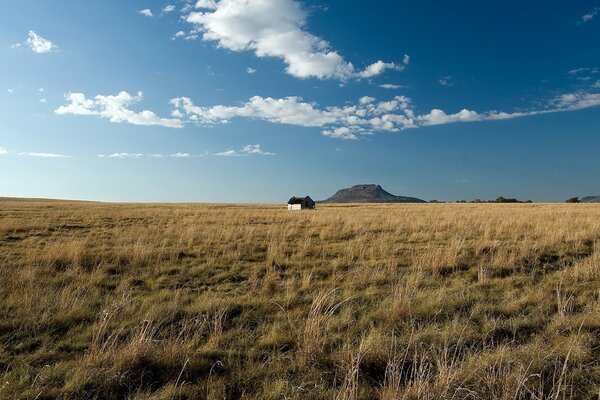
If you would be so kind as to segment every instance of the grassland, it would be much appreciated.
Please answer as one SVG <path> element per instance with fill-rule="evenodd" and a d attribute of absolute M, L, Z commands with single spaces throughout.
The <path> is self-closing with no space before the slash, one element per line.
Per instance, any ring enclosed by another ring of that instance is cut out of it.
<path fill-rule="evenodd" d="M 274 206 L 183 205 L 163 204 L 146 205 L 0 200 L 0 399 L 474 399 L 600 399 L 600 205 L 425 204 L 408 205 L 321 206 L 317 211 L 291 212 Z"/>

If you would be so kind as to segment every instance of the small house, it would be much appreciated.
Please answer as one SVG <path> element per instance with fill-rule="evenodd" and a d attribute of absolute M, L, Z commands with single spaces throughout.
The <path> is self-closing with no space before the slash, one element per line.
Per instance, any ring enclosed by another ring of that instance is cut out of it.
<path fill-rule="evenodd" d="M 315 209 L 315 203 L 309 196 L 303 197 L 298 197 L 294 196 L 289 200 L 287 204 L 288 206 L 288 210 L 298 210 L 311 209 Z"/>

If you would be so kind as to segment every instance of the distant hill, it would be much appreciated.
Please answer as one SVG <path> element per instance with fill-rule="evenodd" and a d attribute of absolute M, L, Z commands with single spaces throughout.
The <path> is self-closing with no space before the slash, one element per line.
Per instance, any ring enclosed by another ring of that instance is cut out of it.
<path fill-rule="evenodd" d="M 380 185 L 370 184 L 362 184 L 339 190 L 332 196 L 326 200 L 320 202 L 323 203 L 426 203 L 426 201 L 417 198 L 400 196 L 396 196 L 384 190 Z"/>
<path fill-rule="evenodd" d="M 600 203 L 600 196 L 585 196 L 587 197 L 583 197 L 580 201 L 586 203 Z"/>

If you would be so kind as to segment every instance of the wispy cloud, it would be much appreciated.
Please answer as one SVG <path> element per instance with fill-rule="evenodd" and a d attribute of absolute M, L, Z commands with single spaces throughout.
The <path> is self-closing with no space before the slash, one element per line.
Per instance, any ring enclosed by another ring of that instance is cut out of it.
<path fill-rule="evenodd" d="M 4 148 L 0 147 L 0 156 L 2 156 L 8 154 L 8 150 Z"/>
<path fill-rule="evenodd" d="M 139 14 L 146 17 L 153 17 L 153 11 L 152 13 L 151 9 L 143 9 L 138 11 Z"/>
<path fill-rule="evenodd" d="M 35 53 L 41 54 L 45 53 L 49 53 L 57 50 L 59 48 L 54 43 L 38 34 L 34 30 L 29 30 L 27 39 L 22 43 L 17 43 L 10 46 L 13 48 L 19 48 L 24 45 L 26 46 Z"/>
<path fill-rule="evenodd" d="M 6 89 L 6 92 L 9 94 L 13 94 L 14 92 L 15 91 L 11 88 L 7 88 L 9 89 Z"/>
<path fill-rule="evenodd" d="M 438 82 L 441 86 L 445 86 L 447 87 L 452 86 L 454 85 L 453 78 L 452 76 L 446 76 L 444 77 L 439 79 Z"/>
<path fill-rule="evenodd" d="M 581 68 L 576 68 L 571 70 L 566 73 L 569 75 L 576 75 L 584 73 L 595 74 L 596 74 L 600 73 L 600 69 L 597 67 L 579 67 Z"/>
<path fill-rule="evenodd" d="M 360 70 L 356 69 L 352 63 L 347 61 L 323 39 L 307 31 L 306 27 L 307 13 L 300 2 L 292 0 L 266 0 L 258 1 L 236 0 L 218 1 L 203 0 L 196 2 L 194 11 L 186 12 L 183 19 L 194 26 L 203 41 L 216 41 L 219 47 L 233 51 L 253 51 L 257 57 L 275 57 L 281 59 L 286 65 L 286 73 L 299 78 L 315 77 L 320 79 L 333 78 L 342 80 L 368 78 L 376 76 L 387 70 L 401 70 L 409 63 L 410 57 L 405 55 L 401 63 L 377 61 Z"/>
<path fill-rule="evenodd" d="M 147 157 L 148 158 L 162 159 L 166 157 L 163 153 L 150 153 L 146 154 L 144 153 L 122 152 L 115 152 L 117 153 L 105 154 L 101 154 L 97 156 L 100 158 L 106 158 L 129 159 L 139 159 Z M 188 158 L 193 156 L 189 153 L 185 152 L 179 152 L 168 155 L 168 157 L 175 158 Z"/>
<path fill-rule="evenodd" d="M 275 153 L 264 151 L 260 148 L 262 147 L 258 144 L 253 145 L 247 145 L 236 151 L 236 150 L 231 149 L 221 152 L 215 153 L 216 156 L 229 157 L 246 156 L 257 155 L 270 156 L 275 155 Z"/>
<path fill-rule="evenodd" d="M 248 74 L 253 74 L 257 72 L 257 70 L 253 68 L 249 67 L 246 70 Z"/>
<path fill-rule="evenodd" d="M 581 17 L 580 24 L 584 24 L 590 21 L 596 17 L 600 12 L 600 7 L 595 7 L 595 8 L 590 11 L 590 12 L 585 14 Z"/>
<path fill-rule="evenodd" d="M 71 158 L 71 156 L 60 154 L 48 152 L 20 152 L 19 155 L 22 156 L 38 157 L 43 158 Z"/>
<path fill-rule="evenodd" d="M 380 88 L 389 89 L 398 89 L 403 87 L 403 86 L 396 84 L 391 84 L 387 83 L 389 84 L 383 84 L 379 85 Z"/>
<path fill-rule="evenodd" d="M 118 152 L 120 153 L 115 153 L 104 155 L 106 154 L 101 154 L 97 156 L 100 158 L 115 158 L 122 159 L 131 158 L 135 159 L 143 157 L 145 155 L 142 153 L 136 153 L 122 152 Z"/>

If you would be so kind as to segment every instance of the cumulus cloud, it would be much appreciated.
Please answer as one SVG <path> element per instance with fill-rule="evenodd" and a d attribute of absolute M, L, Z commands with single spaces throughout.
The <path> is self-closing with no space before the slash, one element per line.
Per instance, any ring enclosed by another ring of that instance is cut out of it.
<path fill-rule="evenodd" d="M 24 45 L 30 48 L 33 52 L 38 54 L 49 53 L 54 51 L 59 48 L 49 40 L 39 35 L 35 31 L 31 30 L 28 32 L 28 36 L 24 43 L 17 43 L 11 46 L 13 48 L 19 48 Z"/>
<path fill-rule="evenodd" d="M 588 13 L 582 16 L 580 23 L 582 24 L 586 23 L 591 20 L 595 18 L 600 12 L 600 7 L 596 7 Z"/>
<path fill-rule="evenodd" d="M 274 57 L 282 59 L 286 66 L 286 73 L 299 78 L 315 77 L 320 79 L 333 78 L 344 80 L 354 78 L 370 78 L 380 74 L 387 70 L 400 70 L 409 63 L 410 57 L 405 56 L 400 65 L 390 62 L 377 61 L 361 71 L 355 69 L 354 65 L 347 61 L 324 40 L 306 30 L 307 13 L 296 0 L 262 0 L 258 1 L 238 0 L 199 0 L 195 6 L 195 10 L 185 15 L 185 20 L 194 26 L 204 41 L 215 41 L 219 47 L 238 52 L 245 51 L 253 51 L 257 57 Z"/>
<path fill-rule="evenodd" d="M 189 153 L 179 152 L 177 153 L 171 154 L 170 157 L 177 158 L 189 158 L 191 155 Z"/>
<path fill-rule="evenodd" d="M 153 17 L 153 11 L 152 13 L 151 9 L 143 9 L 137 12 L 139 13 L 139 14 L 146 17 Z"/>
<path fill-rule="evenodd" d="M 70 156 L 62 154 L 53 153 L 47 152 L 22 152 L 18 154 L 21 156 L 39 157 L 42 158 L 70 158 Z"/>
<path fill-rule="evenodd" d="M 216 156 L 227 157 L 247 156 L 256 155 L 271 156 L 276 154 L 274 153 L 262 150 L 259 144 L 254 145 L 247 145 L 243 147 L 238 151 L 231 149 L 221 152 L 215 153 Z"/>
<path fill-rule="evenodd" d="M 162 118 L 157 116 L 154 112 L 147 110 L 136 112 L 130 109 L 129 106 L 142 100 L 143 93 L 139 91 L 136 96 L 130 95 L 128 92 L 122 91 L 116 95 L 98 95 L 93 98 L 88 98 L 82 93 L 67 93 L 64 98 L 70 103 L 62 106 L 55 110 L 56 114 L 63 115 L 68 114 L 88 116 L 96 116 L 109 119 L 112 123 L 125 122 L 136 125 L 156 125 L 171 128 L 179 128 L 183 127 L 183 122 L 176 118 Z"/>

